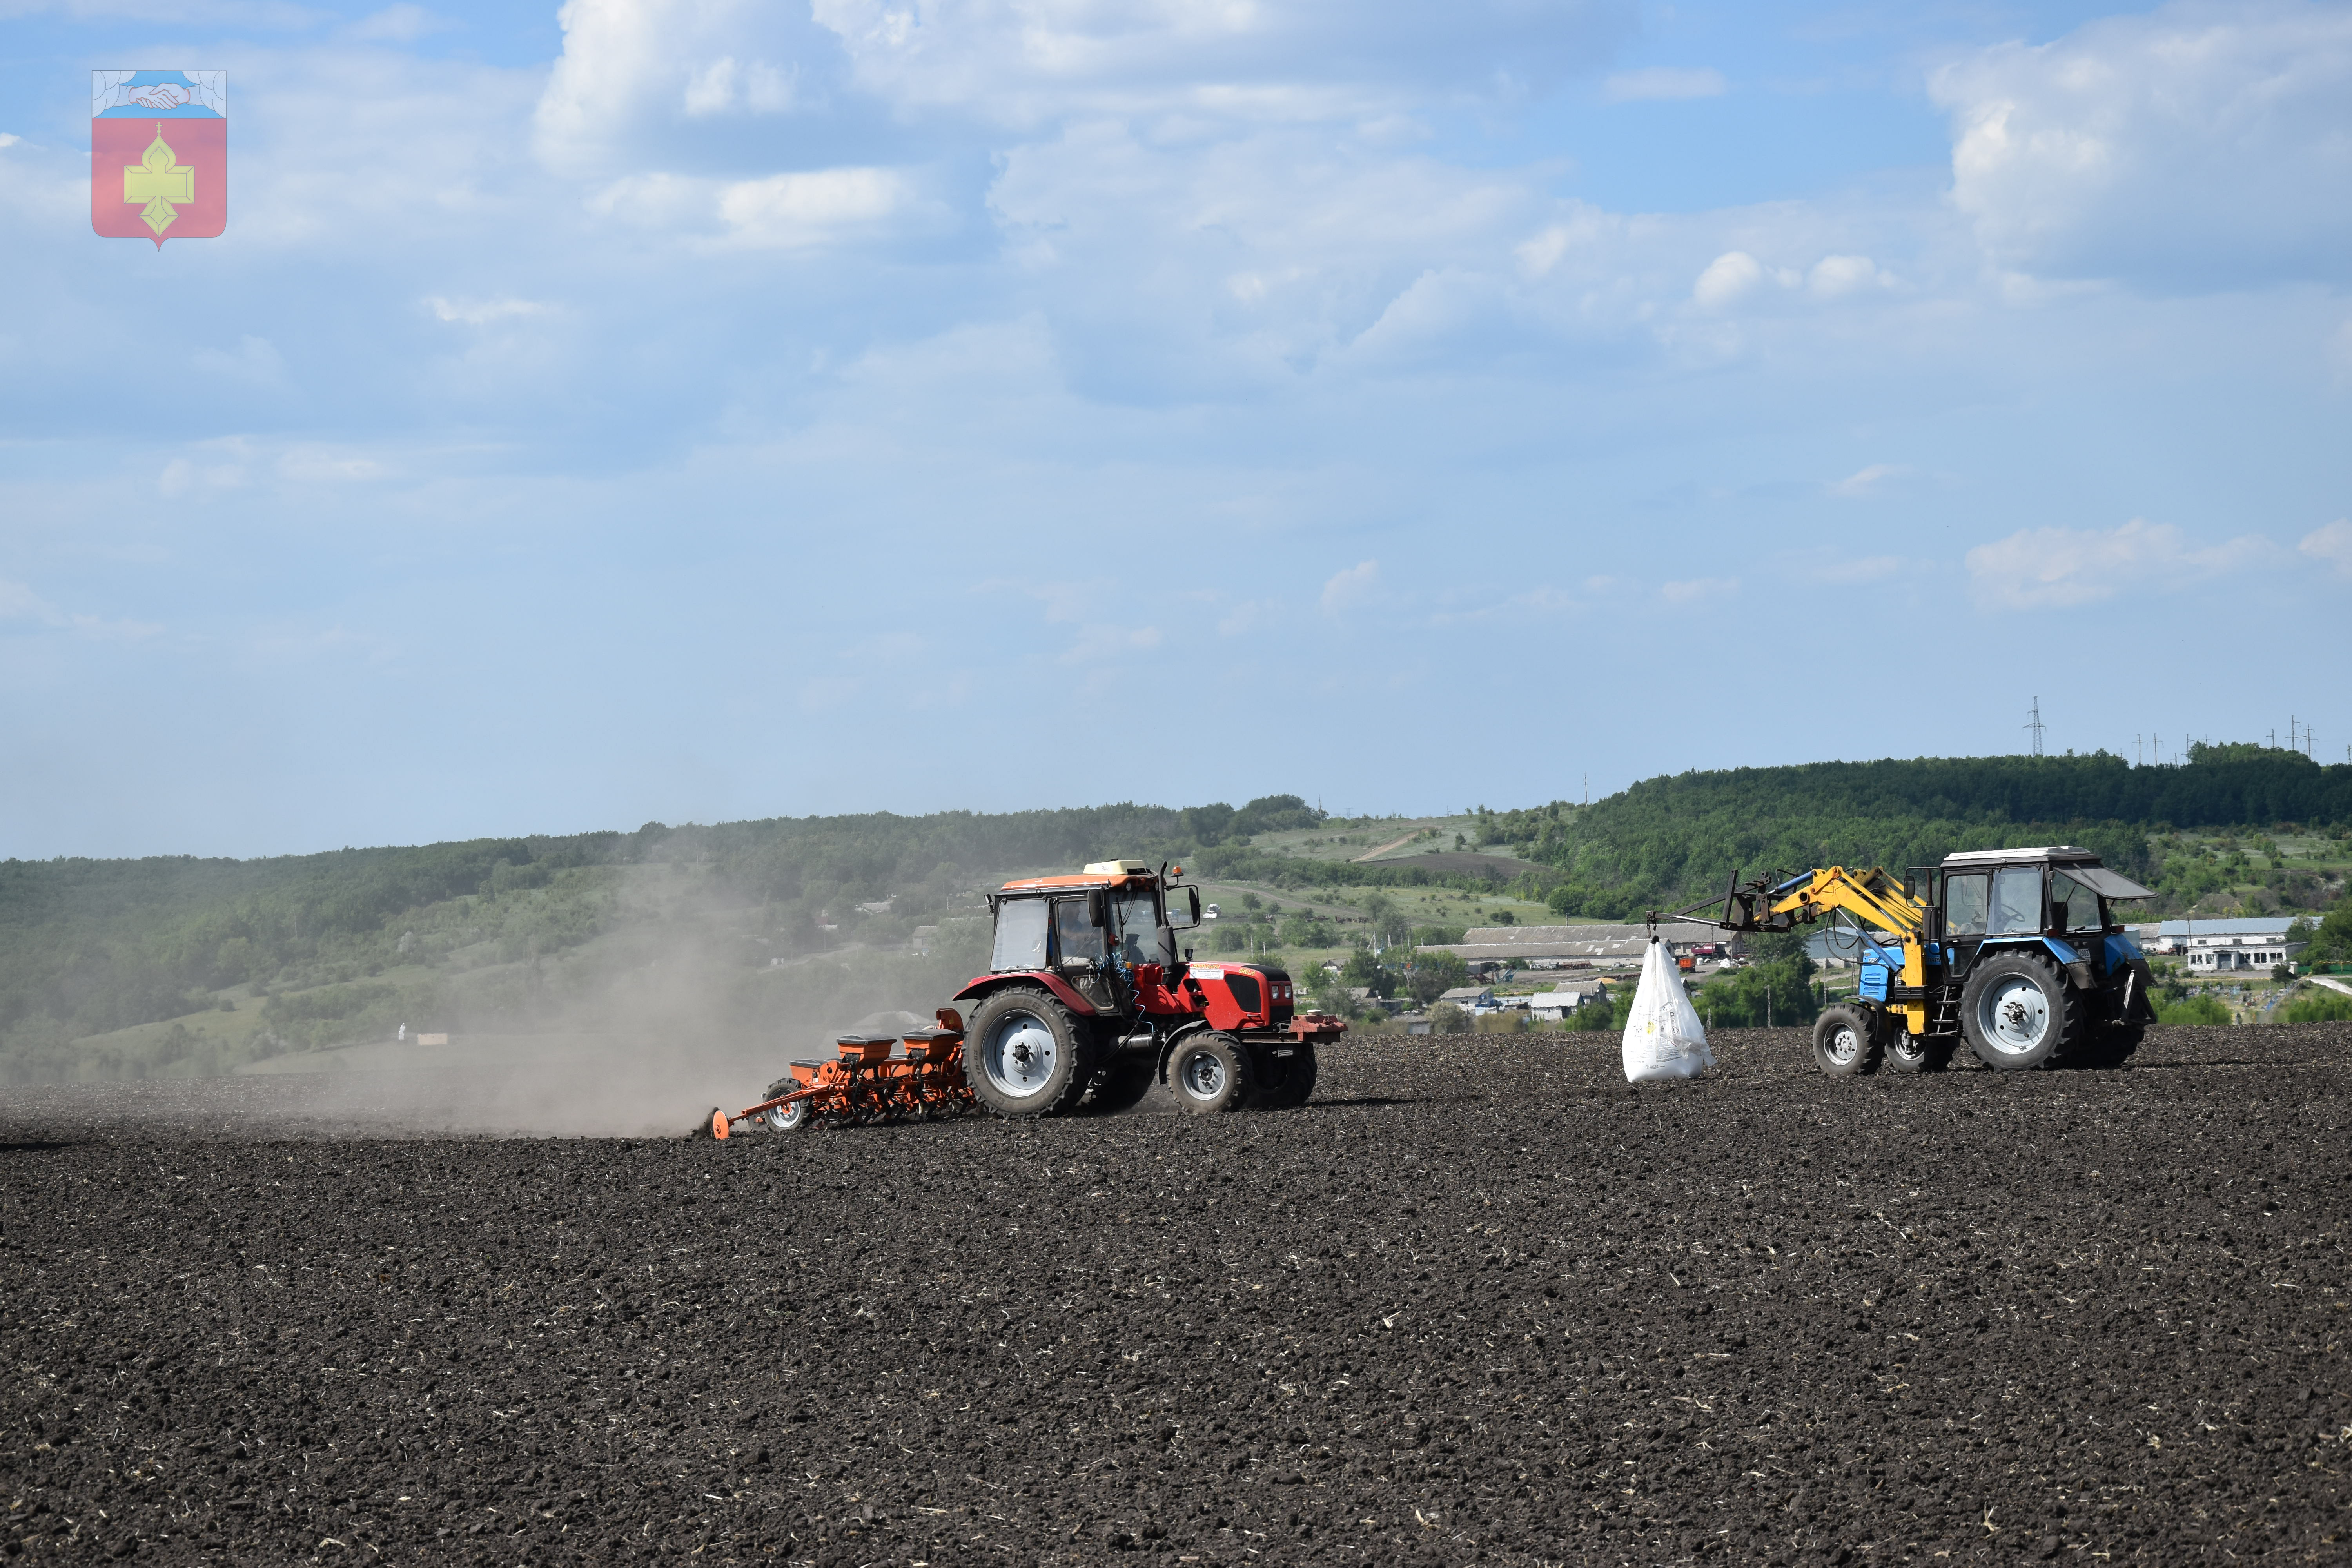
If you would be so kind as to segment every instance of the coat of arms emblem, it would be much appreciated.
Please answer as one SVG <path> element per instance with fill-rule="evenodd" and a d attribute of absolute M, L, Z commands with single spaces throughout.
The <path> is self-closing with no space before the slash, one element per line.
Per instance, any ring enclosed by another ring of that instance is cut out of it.
<path fill-rule="evenodd" d="M 150 239 L 159 247 L 166 238 L 217 237 L 226 227 L 227 92 L 226 71 L 95 70 L 91 130 L 91 219 L 94 231 L 103 237 Z"/>

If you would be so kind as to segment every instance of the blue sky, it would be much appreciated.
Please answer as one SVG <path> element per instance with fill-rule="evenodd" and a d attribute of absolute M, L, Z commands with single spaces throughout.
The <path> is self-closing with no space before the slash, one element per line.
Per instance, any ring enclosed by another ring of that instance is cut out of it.
<path fill-rule="evenodd" d="M 2133 752 L 2136 735 L 2260 738 L 2309 721 L 2324 759 L 2352 744 L 2352 5 L 1697 5 L 1341 0 L 583 0 L 544 5 L 0 5 L 0 856 L 235 853 L 804 813 L 1229 799 L 1296 789 L 1336 810 L 1417 812 L 1567 798 L 1694 766 L 2015 750 L 2037 695 L 2052 747 Z M 228 69 L 232 173 L 227 234 L 155 247 L 89 232 L 88 79 L 100 67 Z"/>

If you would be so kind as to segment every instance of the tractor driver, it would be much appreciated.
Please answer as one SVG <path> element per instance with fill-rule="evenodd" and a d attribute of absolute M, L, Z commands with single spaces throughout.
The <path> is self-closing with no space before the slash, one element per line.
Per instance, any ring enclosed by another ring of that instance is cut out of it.
<path fill-rule="evenodd" d="M 1055 902 L 1055 931 L 1059 961 L 1065 963 L 1079 961 L 1098 963 L 1105 954 L 1105 932 L 1093 924 L 1089 900 L 1084 897 L 1057 899 Z"/>
<path fill-rule="evenodd" d="M 1159 904 L 1151 889 L 1129 887 L 1115 890 L 1110 900 L 1122 960 L 1129 965 L 1151 963 L 1171 966 L 1172 955 L 1165 951 L 1160 932 Z"/>

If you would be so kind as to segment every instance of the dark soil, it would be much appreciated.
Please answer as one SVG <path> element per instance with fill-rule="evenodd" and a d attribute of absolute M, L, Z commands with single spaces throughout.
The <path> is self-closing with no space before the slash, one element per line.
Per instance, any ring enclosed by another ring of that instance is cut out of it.
<path fill-rule="evenodd" d="M 1720 1070 L 1699 1083 L 1626 1087 L 1609 1036 L 1366 1042 L 1328 1060 L 1318 1101 L 1299 1113 L 999 1121 L 672 1142 L 398 1138 L 313 1113 L 299 1082 L 11 1091 L 0 1105 L 0 1293 L 7 1355 L 0 1413 L 12 1554 L 251 1563 L 615 1562 L 652 1556 L 831 1564 L 1065 1563 L 2160 1563 L 2347 1560 L 2352 1283 L 2346 1276 L 2348 1026 L 2159 1031 L 2126 1071 L 1824 1080 L 1795 1032 L 1719 1036 Z"/>

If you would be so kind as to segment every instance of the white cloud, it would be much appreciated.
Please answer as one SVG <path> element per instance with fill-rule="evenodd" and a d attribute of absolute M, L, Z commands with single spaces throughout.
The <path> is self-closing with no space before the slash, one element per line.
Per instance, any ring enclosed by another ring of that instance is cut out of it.
<path fill-rule="evenodd" d="M 2289 279 L 2340 280 L 2352 271 L 2352 9 L 2269 0 L 2246 5 L 2173 4 L 2149 15 L 2103 18 L 2046 46 L 2010 44 L 1977 52 L 1936 72 L 1929 90 L 1953 121 L 1953 199 L 1997 264 L 2046 276 L 2130 278 L 2184 287 L 2225 287 Z"/>
<path fill-rule="evenodd" d="M 2352 578 L 2352 520 L 2337 520 L 2305 536 L 2298 543 L 2298 550 L 2316 560 L 2330 564 L 2340 574 Z"/>
<path fill-rule="evenodd" d="M 387 467 L 377 460 L 354 452 L 308 444 L 289 448 L 279 457 L 276 466 L 280 478 L 295 483 L 346 483 L 373 481 L 389 477 Z"/>
<path fill-rule="evenodd" d="M 718 214 L 736 237 L 747 244 L 775 248 L 800 248 L 822 245 L 862 232 L 872 232 L 916 204 L 912 183 L 899 172 L 878 168 L 841 168 L 776 175 L 729 184 L 718 195 Z"/>
<path fill-rule="evenodd" d="M 0 133 L 0 150 L 19 144 L 21 138 L 13 133 Z"/>
<path fill-rule="evenodd" d="M 1554 208 L 1526 174 L 1454 167 L 1419 154 L 1402 156 L 1342 137 L 1281 127 L 1172 143 L 1120 121 L 1089 121 L 1008 152 L 988 200 L 1015 268 L 1057 324 L 1078 327 L 1066 337 L 1077 379 L 1087 391 L 1208 392 L 1288 380 L 1328 362 L 1389 368 L 1423 361 L 1464 331 L 1483 347 L 1523 351 L 1528 336 L 1493 331 L 1514 310 L 1511 247 Z M 1590 258 L 1571 253 L 1552 258 L 1559 277 L 1579 274 Z"/>
<path fill-rule="evenodd" d="M 1564 262 L 1591 258 L 1605 268 L 1614 267 L 1628 240 L 1657 230 L 1657 220 L 1623 217 L 1578 201 L 1566 204 L 1566 216 L 1512 248 L 1523 277 L 1535 279 L 1550 274 Z"/>
<path fill-rule="evenodd" d="M 737 110 L 756 113 L 779 113 L 793 107 L 796 70 L 788 72 L 761 60 L 740 65 L 731 55 L 715 60 L 688 77 L 685 89 L 682 108 L 689 118 L 704 118 Z"/>
<path fill-rule="evenodd" d="M 251 127 L 232 200 L 229 233 L 239 255 L 299 248 L 320 262 L 331 253 L 362 254 L 378 269 L 403 251 L 451 246 L 469 252 L 495 248 L 487 239 L 486 219 L 530 227 L 563 192 L 551 190 L 520 147 L 520 127 L 538 89 L 538 68 L 489 68 L 473 61 L 421 59 L 404 49 L 341 46 L 296 56 L 265 57 L 244 74 L 252 92 L 268 92 L 268 113 Z M 392 213 L 401 215 L 397 228 L 386 227 Z"/>
<path fill-rule="evenodd" d="M 1867 499 L 1882 493 L 1894 481 L 1911 472 L 1907 468 L 1896 465 L 1879 464 L 1866 467 L 1843 479 L 1832 482 L 1826 487 L 1830 494 L 1843 499 Z"/>
<path fill-rule="evenodd" d="M 1811 291 L 1818 298 L 1835 299 L 1872 287 L 1885 287 L 1890 281 L 1867 256 L 1829 256 L 1817 262 L 1808 274 L 1807 280 Z"/>
<path fill-rule="evenodd" d="M 1842 560 L 1821 566 L 1813 574 L 1817 580 L 1838 585 L 1855 585 L 1882 581 L 1900 574 L 1906 569 L 1908 563 L 1900 557 L 1881 555 Z"/>
<path fill-rule="evenodd" d="M 1285 606 L 1276 600 L 1250 600 L 1235 604 L 1217 623 L 1217 630 L 1222 636 L 1231 637 L 1247 635 L 1284 624 L 1286 618 Z"/>
<path fill-rule="evenodd" d="M 492 300 L 464 300 L 436 295 L 425 297 L 422 303 L 441 321 L 479 327 L 505 319 L 534 316 L 545 313 L 551 308 L 544 303 L 509 297 Z"/>
<path fill-rule="evenodd" d="M 2164 591 L 2189 585 L 2202 578 L 2258 563 L 2273 556 L 2275 548 L 2261 537 L 2245 537 L 2217 546 L 2192 546 L 2179 528 L 2136 519 L 2112 531 L 2089 531 L 2055 527 L 2024 531 L 1969 551 L 1964 560 L 1977 601 L 1993 608 L 2021 610 L 2068 607 L 2103 601 L 2128 589 Z"/>
<path fill-rule="evenodd" d="M 858 84 L 900 108 L 950 107 L 1013 124 L 1074 112 L 1138 113 L 1181 108 L 1255 121 L 1369 116 L 1417 98 L 1523 92 L 1597 63 L 1633 31 L 1634 8 L 1617 0 L 1465 0 L 1443 7 L 1408 0 L 1288 0 L 1280 4 L 1144 0 L 1129 5 L 1088 4 L 1084 0 L 814 0 L 815 19 L 838 36 Z"/>
<path fill-rule="evenodd" d="M 247 477 L 241 462 L 200 464 L 184 457 L 170 459 L 157 479 L 158 492 L 170 500 L 198 497 L 243 487 Z"/>
<path fill-rule="evenodd" d="M 614 181 L 590 195 L 586 204 L 590 212 L 646 228 L 708 227 L 715 221 L 717 203 L 723 183 L 714 179 L 660 173 L 630 175 Z"/>
<path fill-rule="evenodd" d="M 1080 626 L 1071 643 L 1059 657 L 1059 662 L 1074 665 L 1086 665 L 1121 659 L 1159 648 L 1165 638 L 1158 626 L 1096 624 Z"/>
<path fill-rule="evenodd" d="M 1602 98 L 1611 102 L 1646 100 L 1687 100 L 1722 96 L 1727 89 L 1723 74 L 1713 68 L 1650 68 L 1612 74 L 1602 85 Z"/>
<path fill-rule="evenodd" d="M 1738 578 L 1703 578 L 1691 580 L 1667 582 L 1662 584 L 1659 591 L 1662 597 L 1671 604 L 1687 604 L 1727 596 L 1736 593 L 1739 585 Z"/>
<path fill-rule="evenodd" d="M 124 620 L 111 621 L 97 616 L 63 611 L 21 584 L 0 578 L 0 621 L 16 620 L 103 638 L 138 640 L 157 635 L 164 629 L 156 624 Z"/>
<path fill-rule="evenodd" d="M 194 369 L 203 376 L 260 386 L 273 386 L 283 381 L 286 368 L 281 355 L 267 339 L 249 334 L 241 336 L 235 352 L 211 348 L 199 349 L 191 356 Z"/>
<path fill-rule="evenodd" d="M 1368 560 L 1335 574 L 1328 580 L 1321 592 L 1320 602 L 1325 613 L 1338 614 L 1367 602 L 1376 590 L 1379 575 L 1378 560 Z"/>
<path fill-rule="evenodd" d="M 913 178 L 903 171 L 872 167 L 850 167 L 781 174 L 739 182 L 665 173 L 631 175 L 607 184 L 588 197 L 589 211 L 646 229 L 673 231 L 688 237 L 723 237 L 727 243 L 753 248 L 807 249 L 889 235 L 946 221 L 945 209 L 925 197 Z"/>
<path fill-rule="evenodd" d="M 1712 310 L 1729 306 L 1752 290 L 1764 276 L 1763 268 L 1754 257 L 1744 251 L 1734 250 L 1717 257 L 1698 277 L 1692 290 L 1694 300 L 1702 307 Z"/>
<path fill-rule="evenodd" d="M 583 175 L 626 174 L 685 151 L 665 139 L 664 128 L 739 113 L 776 114 L 800 108 L 804 65 L 838 55 L 803 9 L 760 5 L 756 0 L 567 0 L 557 15 L 564 31 L 564 47 L 547 79 L 533 118 L 539 155 L 559 170 Z"/>
<path fill-rule="evenodd" d="M 350 26 L 345 34 L 357 40 L 409 43 L 433 33 L 456 27 L 457 24 L 413 4 L 397 4 L 376 12 Z"/>

